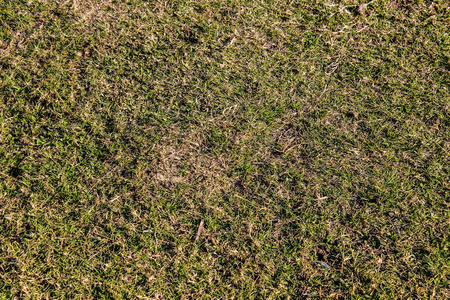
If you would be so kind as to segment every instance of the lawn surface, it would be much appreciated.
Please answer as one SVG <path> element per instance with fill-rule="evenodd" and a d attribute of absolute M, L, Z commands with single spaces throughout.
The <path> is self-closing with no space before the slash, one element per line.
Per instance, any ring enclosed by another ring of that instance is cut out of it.
<path fill-rule="evenodd" d="M 447 1 L 376 0 L 372 1 L 245 1 L 241 0 L 163 1 L 43 1 L 0 0 L 0 299 L 446 299 L 450 298 L 450 7 Z"/>

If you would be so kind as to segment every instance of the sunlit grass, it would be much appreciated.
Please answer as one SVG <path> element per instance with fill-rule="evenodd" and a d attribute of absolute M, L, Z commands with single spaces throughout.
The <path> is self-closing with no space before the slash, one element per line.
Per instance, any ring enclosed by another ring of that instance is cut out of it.
<path fill-rule="evenodd" d="M 449 6 L 447 1 L 292 1 L 137 1 L 11 1 L 0 4 L 0 299 L 314 299 L 328 298 L 383 299 L 447 299 L 450 295 L 449 272 L 449 237 L 450 63 Z"/>

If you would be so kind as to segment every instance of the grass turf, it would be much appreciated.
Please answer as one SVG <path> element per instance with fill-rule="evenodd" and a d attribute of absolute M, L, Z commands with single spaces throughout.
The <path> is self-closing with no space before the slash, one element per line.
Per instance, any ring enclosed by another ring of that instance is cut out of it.
<path fill-rule="evenodd" d="M 279 1 L 212 0 L 208 1 L 11 1 L 0 1 L 0 299 L 23 299 L 302 299 L 339 298 L 410 299 L 414 298 L 445 299 L 450 297 L 449 213 L 450 127 L 450 14 L 448 1 Z M 205 225 L 196 239 L 200 221 Z"/>

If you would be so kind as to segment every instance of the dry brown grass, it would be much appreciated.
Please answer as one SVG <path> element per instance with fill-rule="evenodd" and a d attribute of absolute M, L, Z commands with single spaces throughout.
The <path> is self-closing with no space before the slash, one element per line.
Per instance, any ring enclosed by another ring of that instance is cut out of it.
<path fill-rule="evenodd" d="M 177 1 L 9 1 L 0 5 L 0 299 L 228 299 L 417 298 L 446 299 L 449 295 L 449 167 L 450 163 L 448 2 L 444 1 L 351 1 L 328 2 Z"/>

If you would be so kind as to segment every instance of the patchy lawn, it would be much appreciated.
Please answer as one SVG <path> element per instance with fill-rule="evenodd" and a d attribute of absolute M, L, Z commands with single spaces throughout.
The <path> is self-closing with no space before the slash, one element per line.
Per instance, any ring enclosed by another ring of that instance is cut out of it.
<path fill-rule="evenodd" d="M 25 1 L 13 0 L 0 2 L 0 299 L 373 299 L 448 299 L 450 295 L 450 27 L 449 1 L 355 1 L 245 1 L 241 0 L 201 1 Z"/>

